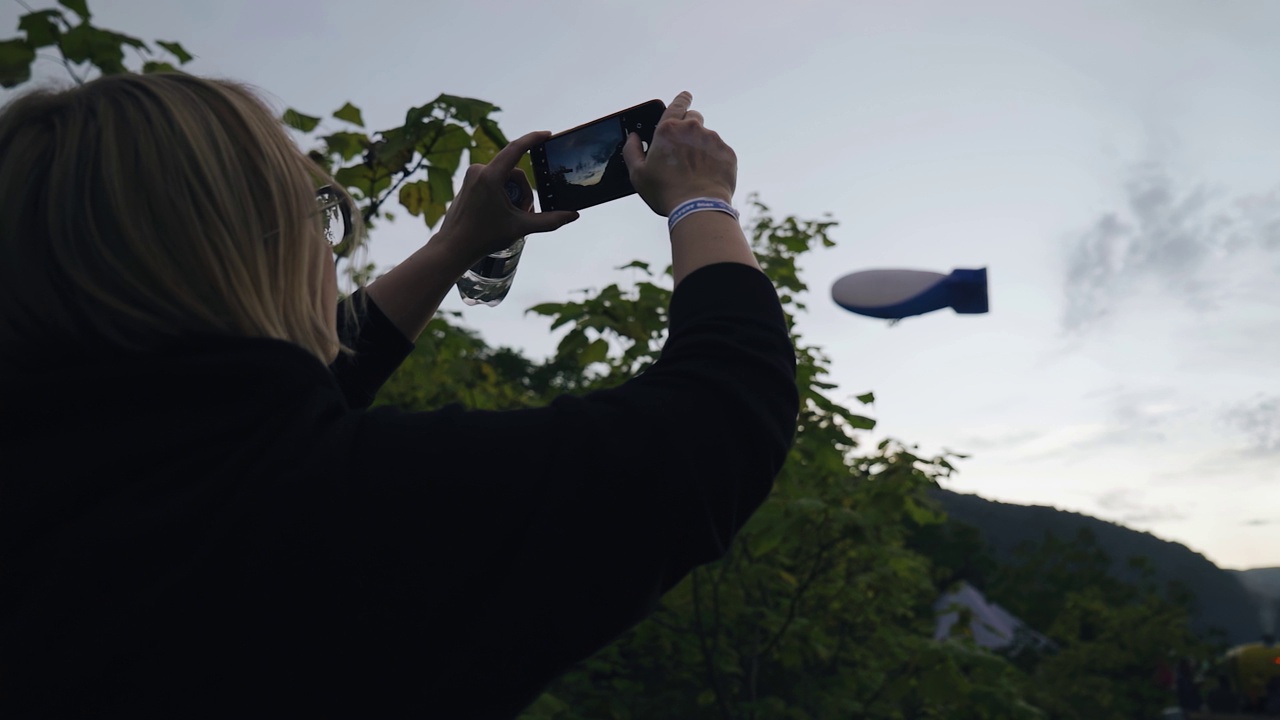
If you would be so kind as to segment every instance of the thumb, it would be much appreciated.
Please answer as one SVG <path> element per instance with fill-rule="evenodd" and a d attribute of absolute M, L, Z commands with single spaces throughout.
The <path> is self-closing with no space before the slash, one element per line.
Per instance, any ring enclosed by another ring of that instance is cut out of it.
<path fill-rule="evenodd" d="M 623 158 L 630 172 L 634 173 L 642 167 L 645 161 L 645 156 L 642 147 L 641 139 L 636 132 L 629 133 L 623 148 Z"/>
<path fill-rule="evenodd" d="M 580 213 L 572 211 L 550 211 L 537 213 L 528 213 L 522 220 L 526 234 L 551 232 L 578 219 Z"/>

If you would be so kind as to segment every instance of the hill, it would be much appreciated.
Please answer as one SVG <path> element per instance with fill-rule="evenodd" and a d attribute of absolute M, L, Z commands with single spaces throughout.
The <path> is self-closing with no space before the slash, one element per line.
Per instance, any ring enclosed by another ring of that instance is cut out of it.
<path fill-rule="evenodd" d="M 1100 548 L 1105 551 L 1112 561 L 1111 574 L 1123 580 L 1137 580 L 1134 572 L 1127 567 L 1128 557 L 1139 556 L 1148 558 L 1153 566 L 1154 580 L 1162 586 L 1170 582 L 1178 582 L 1196 596 L 1196 604 L 1193 625 L 1198 632 L 1219 628 L 1231 644 L 1256 641 L 1263 632 L 1259 601 L 1241 582 L 1241 574 L 1221 569 L 1206 558 L 1183 545 L 1090 516 L 1043 506 L 1025 506 L 992 501 L 977 496 L 938 490 L 931 493 L 946 511 L 951 521 L 977 527 L 996 560 L 1007 561 L 1022 542 L 1040 542 L 1047 533 L 1063 540 L 1072 540 L 1083 527 L 1092 532 Z M 1245 572 L 1253 582 L 1280 589 L 1280 567 Z"/>
<path fill-rule="evenodd" d="M 1273 635 L 1280 635 L 1280 567 L 1273 568 L 1259 568 L 1233 572 L 1242 584 L 1254 597 L 1261 610 L 1260 615 L 1263 631 Z"/>

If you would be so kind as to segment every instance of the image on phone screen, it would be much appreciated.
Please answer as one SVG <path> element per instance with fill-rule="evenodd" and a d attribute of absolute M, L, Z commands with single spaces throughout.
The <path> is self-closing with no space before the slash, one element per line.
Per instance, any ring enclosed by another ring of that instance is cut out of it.
<path fill-rule="evenodd" d="M 605 203 L 635 193 L 623 155 L 623 149 L 629 131 L 638 133 L 645 142 L 652 141 L 654 128 L 664 109 L 661 102 L 652 101 L 606 117 L 552 137 L 533 151 L 537 188 L 543 209 L 577 210 Z"/>
<path fill-rule="evenodd" d="M 546 154 L 552 191 L 557 199 L 557 206 L 589 207 L 632 192 L 627 168 L 623 159 L 622 150 L 626 137 L 619 118 L 611 118 L 602 122 L 588 126 L 576 132 L 547 140 Z"/>

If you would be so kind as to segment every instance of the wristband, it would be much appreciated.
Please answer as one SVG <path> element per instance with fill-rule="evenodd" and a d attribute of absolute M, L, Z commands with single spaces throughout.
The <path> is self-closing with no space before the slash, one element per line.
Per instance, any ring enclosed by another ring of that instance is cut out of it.
<path fill-rule="evenodd" d="M 730 203 L 714 198 L 703 197 L 689 200 L 680 204 L 669 213 L 668 220 L 669 231 L 673 230 L 678 222 L 692 213 L 703 211 L 716 211 L 725 213 L 733 216 L 735 220 L 739 218 L 739 213 Z"/>

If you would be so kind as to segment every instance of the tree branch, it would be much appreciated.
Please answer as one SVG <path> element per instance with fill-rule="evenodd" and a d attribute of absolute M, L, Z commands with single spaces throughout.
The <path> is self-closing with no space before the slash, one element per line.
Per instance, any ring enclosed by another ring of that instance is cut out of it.
<path fill-rule="evenodd" d="M 709 644 L 707 634 L 702 622 L 701 613 L 699 576 L 702 570 L 694 569 L 692 576 L 692 587 L 694 606 L 694 619 L 695 629 L 698 634 L 703 654 L 705 668 L 723 718 L 727 720 L 733 720 L 733 716 L 730 708 L 717 672 L 715 670 L 712 650 Z"/>
<path fill-rule="evenodd" d="M 404 173 L 379 197 L 374 200 L 363 212 L 364 223 L 368 224 L 378 212 L 387 199 L 411 176 L 415 174 L 426 165 L 428 152 L 422 152 L 419 160 L 412 169 Z M 439 126 L 427 146 L 428 151 L 434 146 L 449 121 L 454 117 L 452 113 L 446 112 Z M 376 183 L 378 175 L 374 175 L 370 183 L 371 189 Z"/>
<path fill-rule="evenodd" d="M 815 554 L 813 564 L 807 576 L 791 597 L 786 618 L 782 626 L 765 647 L 760 655 L 765 655 L 772 651 L 779 643 L 794 620 L 800 599 L 816 579 L 824 555 L 832 548 L 845 540 L 838 535 L 835 539 L 821 546 Z M 824 516 L 823 522 L 819 529 L 825 524 L 829 516 Z"/>

